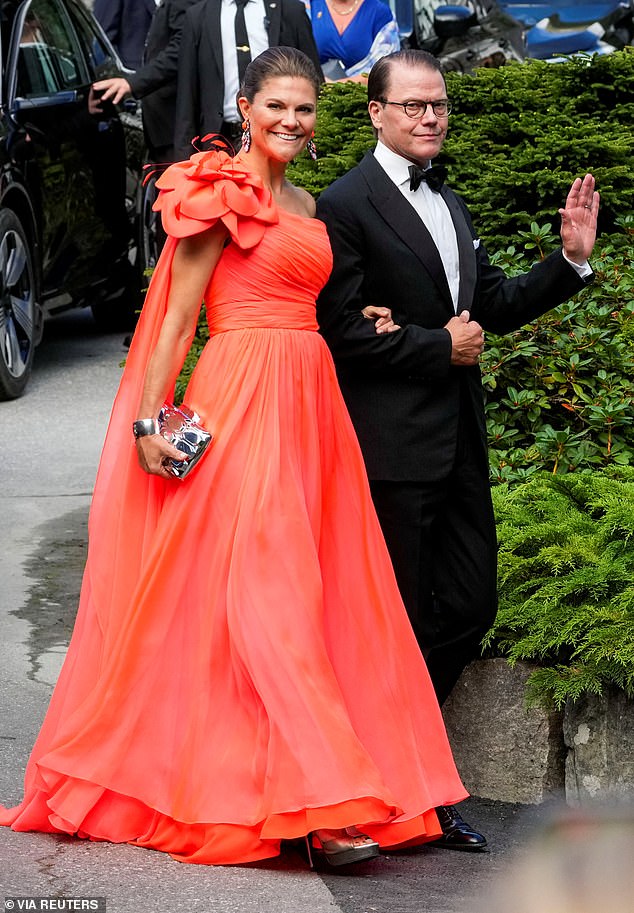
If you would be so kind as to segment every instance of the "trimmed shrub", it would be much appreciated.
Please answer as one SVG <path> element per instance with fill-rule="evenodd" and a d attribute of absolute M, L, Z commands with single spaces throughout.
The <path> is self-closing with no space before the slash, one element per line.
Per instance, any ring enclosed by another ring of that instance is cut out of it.
<path fill-rule="evenodd" d="M 563 202 L 563 197 L 574 177 L 592 171 L 602 192 L 601 232 L 613 231 L 618 217 L 634 211 L 634 183 L 631 179 L 634 151 L 634 50 L 630 48 L 610 55 L 578 58 L 556 65 L 536 60 L 495 69 L 481 68 L 470 74 L 446 73 L 448 93 L 455 105 L 441 159 L 448 167 L 452 189 L 465 197 L 487 247 L 493 251 L 508 245 L 510 236 L 553 219 Z M 315 163 L 303 154 L 289 170 L 289 179 L 316 195 L 358 162 L 374 142 L 367 110 L 366 88 L 359 84 L 330 84 L 322 89 L 316 134 L 319 158 Z"/>
<path fill-rule="evenodd" d="M 199 315 L 196 334 L 179 376 L 176 381 L 174 399 L 176 403 L 181 403 L 185 394 L 186 389 L 196 364 L 205 345 L 209 338 L 209 331 L 205 305 L 203 304 Z"/>
<path fill-rule="evenodd" d="M 573 178 L 592 170 L 601 193 L 600 237 L 592 260 L 597 282 L 531 326 L 503 337 L 488 335 L 482 363 L 490 446 L 494 500 L 500 545 L 500 612 L 485 642 L 488 650 L 511 660 L 528 659 L 540 664 L 528 684 L 528 702 L 560 706 L 586 692 L 600 693 L 611 685 L 634 697 L 634 471 L 618 466 L 634 462 L 634 427 L 632 421 L 634 361 L 634 273 L 631 252 L 634 229 L 634 155 L 634 52 L 629 51 L 554 65 L 538 61 L 496 69 L 480 69 L 470 76 L 447 73 L 448 93 L 456 105 L 442 159 L 447 164 L 452 187 L 465 198 L 491 257 L 510 275 L 524 271 L 559 244 L 557 211 Z M 337 85 L 324 89 L 316 134 L 320 157 L 316 163 L 302 157 L 290 170 L 290 178 L 316 195 L 361 159 L 374 143 L 363 86 Z"/>

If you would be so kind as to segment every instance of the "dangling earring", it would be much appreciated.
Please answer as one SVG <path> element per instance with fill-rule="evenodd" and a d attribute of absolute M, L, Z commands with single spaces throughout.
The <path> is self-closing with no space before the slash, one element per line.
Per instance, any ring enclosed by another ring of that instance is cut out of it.
<path fill-rule="evenodd" d="M 317 151 L 316 146 L 314 140 L 314 130 L 306 145 L 306 148 L 312 160 L 317 160 Z"/>
<path fill-rule="evenodd" d="M 251 145 L 251 140 L 250 123 L 247 118 L 242 124 L 243 133 L 242 134 L 242 147 L 243 151 L 248 153 L 250 149 Z"/>

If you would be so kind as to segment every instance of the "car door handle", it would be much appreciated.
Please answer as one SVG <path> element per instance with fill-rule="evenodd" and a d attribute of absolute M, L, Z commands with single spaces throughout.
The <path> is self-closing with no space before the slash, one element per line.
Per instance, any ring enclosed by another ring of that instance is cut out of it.
<path fill-rule="evenodd" d="M 69 91 L 61 91 L 56 93 L 30 98 L 26 98 L 18 97 L 14 99 L 13 106 L 13 110 L 19 111 L 72 104 L 77 103 L 78 95 L 74 89 Z"/>

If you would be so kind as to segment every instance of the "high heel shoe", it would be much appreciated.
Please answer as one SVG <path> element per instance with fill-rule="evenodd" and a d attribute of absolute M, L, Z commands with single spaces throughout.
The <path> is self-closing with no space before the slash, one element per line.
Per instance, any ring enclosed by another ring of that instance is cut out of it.
<path fill-rule="evenodd" d="M 321 850 L 327 862 L 332 866 L 341 866 L 368 860 L 374 858 L 379 855 L 379 844 L 368 836 L 362 833 L 355 827 L 350 827 L 340 830 L 315 830 L 312 836 L 318 841 Z M 307 840 L 309 858 L 312 868 L 312 860 L 310 852 L 310 835 Z"/>

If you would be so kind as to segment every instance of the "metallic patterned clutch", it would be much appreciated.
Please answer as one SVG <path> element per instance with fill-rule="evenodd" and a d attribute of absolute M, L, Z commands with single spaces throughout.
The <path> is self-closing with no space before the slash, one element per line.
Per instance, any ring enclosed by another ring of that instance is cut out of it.
<path fill-rule="evenodd" d="M 199 461 L 212 440 L 212 435 L 199 424 L 200 416 L 185 405 L 176 406 L 165 402 L 159 413 L 158 419 L 160 434 L 173 445 L 191 458 L 186 461 L 169 460 L 168 470 L 178 479 L 182 480 L 190 473 Z"/>

